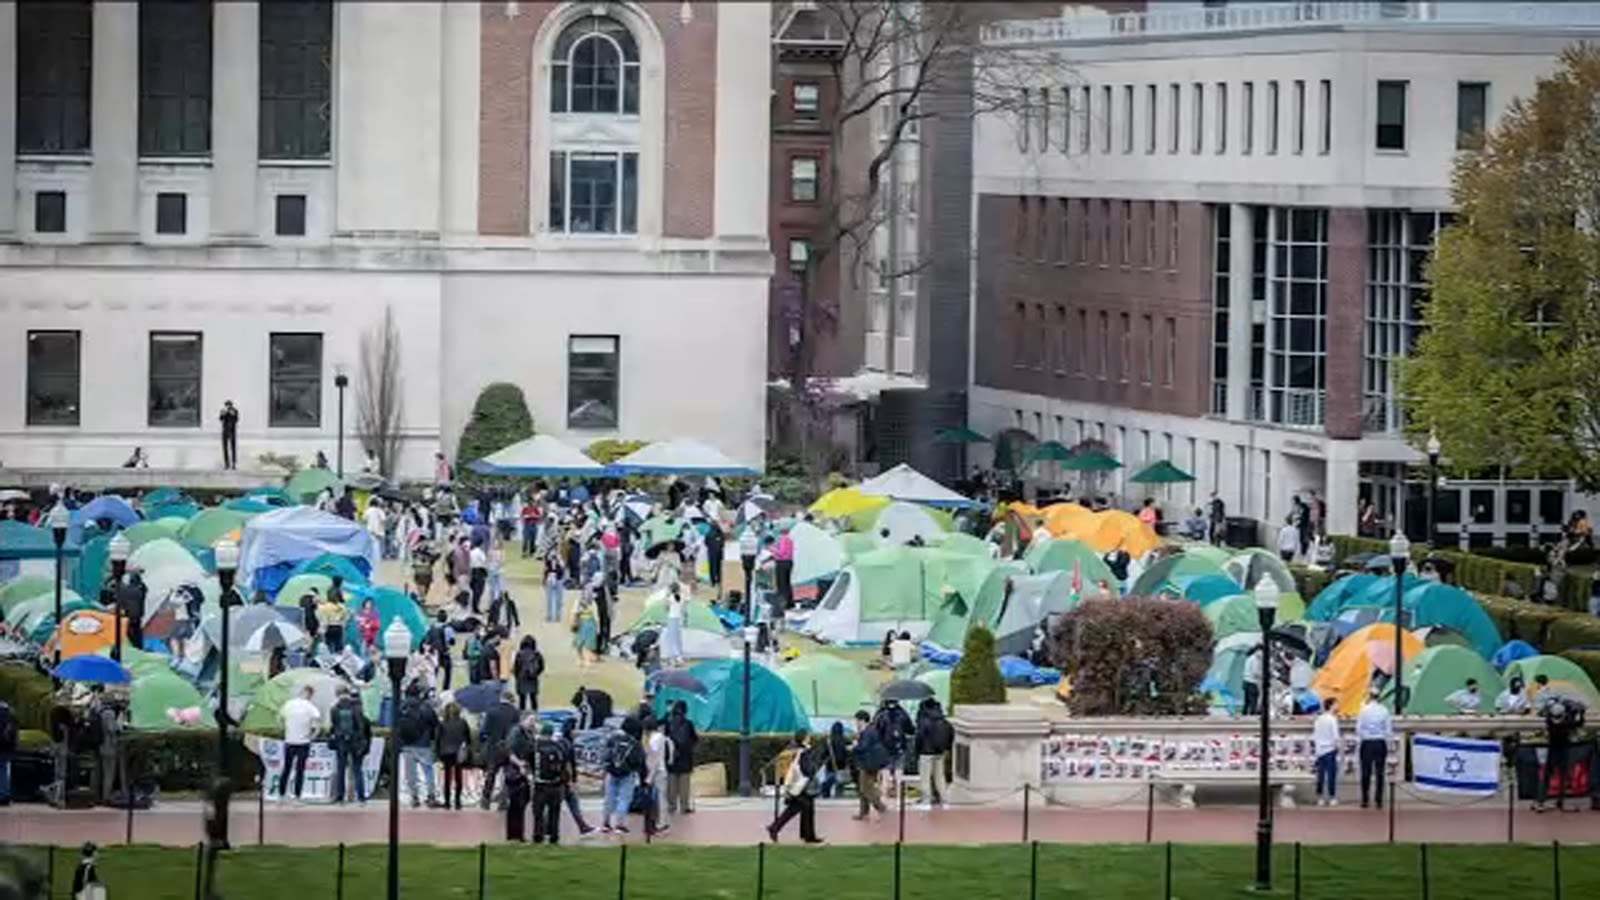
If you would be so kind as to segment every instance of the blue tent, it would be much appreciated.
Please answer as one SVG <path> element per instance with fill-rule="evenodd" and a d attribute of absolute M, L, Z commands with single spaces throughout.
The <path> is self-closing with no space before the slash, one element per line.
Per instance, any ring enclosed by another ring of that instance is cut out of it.
<path fill-rule="evenodd" d="M 258 514 L 268 512 L 281 507 L 282 504 L 267 503 L 267 498 L 250 496 L 248 497 L 235 498 L 224 503 L 223 508 L 233 511 Z"/>
<path fill-rule="evenodd" d="M 33 527 L 21 522 L 8 520 L 0 522 L 0 560 L 53 559 L 56 552 L 53 533 L 48 529 Z M 80 547 L 69 539 L 62 547 L 63 556 L 76 557 L 80 554 Z"/>
<path fill-rule="evenodd" d="M 665 686 L 656 696 L 654 709 L 658 717 L 665 717 L 674 702 L 681 700 L 686 702 L 690 719 L 700 732 L 739 732 L 742 714 L 744 663 L 740 660 L 707 660 L 690 668 L 688 673 L 706 687 L 703 695 Z M 810 727 L 809 717 L 787 682 L 767 668 L 755 663 L 750 663 L 750 727 L 753 734 L 790 734 Z"/>
<path fill-rule="evenodd" d="M 354 522 L 308 507 L 292 507 L 275 510 L 256 516 L 245 525 L 240 551 L 239 580 L 246 586 L 274 593 L 298 565 L 329 554 L 363 562 L 362 580 L 376 565 L 378 555 L 376 542 L 366 529 Z"/>
<path fill-rule="evenodd" d="M 1378 576 L 1364 573 L 1358 573 L 1338 578 L 1320 591 L 1313 600 L 1307 611 L 1307 619 L 1311 621 L 1332 621 L 1350 600 L 1360 596 L 1370 587 L 1381 580 Z"/>
<path fill-rule="evenodd" d="M 1232 579 L 1217 575 L 1202 575 L 1185 581 L 1182 588 L 1184 598 L 1195 602 L 1203 607 L 1215 601 L 1241 594 L 1246 592 Z"/>
<path fill-rule="evenodd" d="M 70 520 L 72 533 L 76 536 L 81 534 L 83 529 L 90 524 L 108 520 L 116 527 L 126 528 L 138 523 L 141 519 L 139 515 L 125 499 L 115 495 L 102 495 L 71 512 Z"/>
<path fill-rule="evenodd" d="M 1495 669 L 1502 672 L 1512 663 L 1539 655 L 1539 651 L 1532 645 L 1520 639 L 1513 639 L 1502 645 L 1500 649 L 1496 651 L 1490 661 Z"/>
<path fill-rule="evenodd" d="M 83 543 L 80 549 L 80 558 L 71 585 L 83 598 L 99 598 L 102 585 L 110 575 L 109 546 L 111 535 L 99 535 Z"/>

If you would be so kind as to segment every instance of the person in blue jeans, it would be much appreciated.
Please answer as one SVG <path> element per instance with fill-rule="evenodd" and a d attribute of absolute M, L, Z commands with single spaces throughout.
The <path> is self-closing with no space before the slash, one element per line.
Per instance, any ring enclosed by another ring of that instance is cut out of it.
<path fill-rule="evenodd" d="M 620 733 L 612 737 L 607 748 L 606 772 L 604 782 L 604 812 L 601 834 L 628 834 L 627 818 L 634 794 L 645 772 L 646 756 L 641 742 L 642 728 L 637 718 L 629 717 L 623 721 Z"/>
<path fill-rule="evenodd" d="M 1339 745 L 1340 740 L 1338 720 L 1334 710 L 1334 703 L 1331 699 L 1323 702 L 1321 710 L 1313 725 L 1313 742 L 1317 801 L 1319 806 L 1337 806 L 1337 784 Z"/>

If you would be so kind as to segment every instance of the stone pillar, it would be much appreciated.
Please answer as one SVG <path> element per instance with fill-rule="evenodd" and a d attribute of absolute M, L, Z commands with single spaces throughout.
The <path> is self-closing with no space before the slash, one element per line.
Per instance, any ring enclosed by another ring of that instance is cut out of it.
<path fill-rule="evenodd" d="M 1228 369 L 1226 407 L 1226 418 L 1241 422 L 1249 417 L 1253 301 L 1252 297 L 1253 233 L 1253 215 L 1257 210 L 1250 205 L 1232 204 L 1230 210 L 1229 298 Z"/>
<path fill-rule="evenodd" d="M 1326 434 L 1335 439 L 1360 439 L 1363 428 L 1363 343 L 1365 324 L 1367 217 L 1362 208 L 1334 208 L 1329 211 L 1327 260 L 1328 284 L 1326 328 L 1327 380 Z"/>
<path fill-rule="evenodd" d="M 1331 453 L 1326 462 L 1324 493 L 1326 516 L 1324 526 L 1326 533 L 1350 535 L 1358 533 L 1357 511 L 1359 492 L 1359 462 L 1352 454 L 1348 459 L 1341 454 Z M 1330 444 L 1330 451 L 1336 451 L 1340 446 L 1349 447 L 1354 445 Z"/>
<path fill-rule="evenodd" d="M 471 235 L 477 231 L 478 197 L 480 90 L 480 52 L 482 12 L 476 3 L 445 3 L 443 10 L 443 126 L 441 132 L 441 184 L 443 195 L 440 205 L 442 220 L 438 228 L 442 234 Z"/>
<path fill-rule="evenodd" d="M 0 238 L 11 236 L 16 230 L 16 214 L 18 206 L 15 180 L 16 162 L 16 102 L 17 16 L 16 3 L 0 1 L 0 59 L 11 60 L 11 64 L 0 66 Z"/>
<path fill-rule="evenodd" d="M 959 707 L 951 722 L 956 734 L 954 776 L 950 796 L 957 802 L 988 802 L 1011 797 L 1024 784 L 1039 786 L 1041 777 L 1043 739 L 1050 733 L 1050 724 L 1038 710 L 1023 706 L 985 705 L 964 705 Z"/>
<path fill-rule="evenodd" d="M 259 235 L 258 202 L 259 67 L 259 5 L 252 0 L 214 4 L 213 13 L 212 194 L 211 221 L 213 236 L 236 239 L 250 239 Z"/>
<path fill-rule="evenodd" d="M 90 233 L 95 240 L 120 242 L 138 240 L 138 4 L 134 3 L 94 3 L 93 20 L 91 103 L 92 162 L 90 184 Z"/>

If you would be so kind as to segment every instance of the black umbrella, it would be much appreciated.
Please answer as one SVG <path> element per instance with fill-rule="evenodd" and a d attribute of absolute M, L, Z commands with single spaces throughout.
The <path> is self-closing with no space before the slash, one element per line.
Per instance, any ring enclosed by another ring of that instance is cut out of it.
<path fill-rule="evenodd" d="M 467 686 L 453 692 L 453 700 L 465 713 L 482 714 L 489 710 L 504 692 L 504 684 L 499 681 L 489 681 Z"/>
<path fill-rule="evenodd" d="M 1273 630 L 1273 646 L 1282 652 L 1303 657 L 1309 660 L 1313 655 L 1313 650 L 1303 634 L 1293 630 L 1294 626 L 1279 626 Z"/>
<path fill-rule="evenodd" d="M 894 700 L 900 702 L 917 702 L 935 696 L 935 692 L 932 686 L 918 680 L 898 679 L 887 683 L 880 688 L 879 693 L 880 698 L 884 700 Z"/>
<path fill-rule="evenodd" d="M 686 670 L 676 669 L 659 670 L 646 681 L 657 690 L 664 688 L 670 688 L 697 695 L 704 695 L 707 687 L 697 678 L 690 674 Z"/>

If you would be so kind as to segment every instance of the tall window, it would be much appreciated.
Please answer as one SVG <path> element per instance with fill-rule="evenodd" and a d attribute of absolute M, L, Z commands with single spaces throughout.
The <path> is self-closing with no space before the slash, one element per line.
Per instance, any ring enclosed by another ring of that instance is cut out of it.
<path fill-rule="evenodd" d="M 1175 154 L 1179 152 L 1181 137 L 1181 116 L 1182 110 L 1181 85 L 1172 82 L 1169 86 L 1168 132 L 1168 154 Z"/>
<path fill-rule="evenodd" d="M 1092 121 L 1092 87 L 1083 85 L 1080 89 L 1080 112 L 1079 151 L 1084 154 L 1089 154 L 1091 147 Z"/>
<path fill-rule="evenodd" d="M 1058 232 L 1057 239 L 1058 264 L 1066 264 L 1069 260 L 1071 251 L 1070 247 L 1071 215 L 1071 208 L 1070 201 L 1065 198 L 1058 198 L 1056 202 L 1058 211 Z"/>
<path fill-rule="evenodd" d="M 1046 88 L 1041 88 L 1037 91 L 1039 99 L 1039 138 L 1038 149 L 1043 152 L 1049 149 L 1051 121 L 1051 91 Z"/>
<path fill-rule="evenodd" d="M 551 154 L 551 181 L 549 219 L 552 231 L 574 234 L 632 234 L 637 232 L 638 154 L 629 152 L 574 152 L 556 151 Z"/>
<path fill-rule="evenodd" d="M 1332 98 L 1332 80 L 1324 79 L 1320 81 L 1319 92 L 1320 121 L 1318 141 L 1319 153 L 1325 156 L 1331 152 Z"/>
<path fill-rule="evenodd" d="M 1450 213 L 1386 209 L 1368 211 L 1366 310 L 1363 355 L 1363 427 L 1366 432 L 1394 432 L 1403 424 L 1395 376 L 1399 360 L 1409 355 L 1422 331 L 1425 310 L 1430 298 L 1425 270 L 1441 232 L 1454 218 Z"/>
<path fill-rule="evenodd" d="M 1121 231 L 1121 241 L 1119 251 L 1119 259 L 1121 266 L 1128 267 L 1131 263 L 1132 248 L 1134 239 L 1133 207 L 1132 201 L 1123 200 L 1120 205 Z"/>
<path fill-rule="evenodd" d="M 145 0 L 139 3 L 139 151 L 142 156 L 198 156 L 210 153 L 212 49 L 212 3 L 174 0 Z"/>
<path fill-rule="evenodd" d="M 1101 105 L 1103 112 L 1101 127 L 1101 152 L 1108 155 L 1112 152 L 1112 141 L 1114 112 L 1112 87 L 1107 85 L 1102 87 L 1101 94 Z"/>
<path fill-rule="evenodd" d="M 1154 320 L 1151 315 L 1142 315 L 1141 322 L 1144 344 L 1142 366 L 1142 382 L 1147 385 L 1151 384 L 1154 380 L 1155 352 L 1155 329 Z"/>
<path fill-rule="evenodd" d="M 819 161 L 816 157 L 797 156 L 790 159 L 790 201 L 810 203 L 818 200 Z"/>
<path fill-rule="evenodd" d="M 1192 154 L 1199 154 L 1203 152 L 1204 136 L 1204 84 L 1197 82 L 1192 84 Z"/>
<path fill-rule="evenodd" d="M 820 86 L 814 82 L 795 82 L 791 88 L 791 106 L 793 114 L 796 120 L 805 121 L 816 121 L 820 112 Z"/>
<path fill-rule="evenodd" d="M 1227 384 L 1229 377 L 1229 356 L 1231 285 L 1231 207 L 1226 204 L 1211 205 L 1212 242 L 1212 316 L 1211 415 L 1227 415 Z"/>
<path fill-rule="evenodd" d="M 1293 114 L 1294 118 L 1293 147 L 1293 153 L 1297 155 L 1304 153 L 1306 140 L 1307 100 L 1305 80 L 1294 80 L 1293 85 Z"/>
<path fill-rule="evenodd" d="M 1098 262 L 1102 266 L 1106 266 L 1109 262 L 1109 252 L 1112 241 L 1112 215 L 1110 201 L 1102 199 L 1100 203 L 1101 230 Z"/>
<path fill-rule="evenodd" d="M 604 430 L 617 428 L 619 419 L 620 338 L 616 336 L 575 336 L 569 337 L 568 356 L 567 427 L 571 429 Z"/>
<path fill-rule="evenodd" d="M 152 332 L 149 336 L 149 351 L 148 424 L 152 427 L 198 427 L 201 423 L 202 358 L 202 335 L 196 332 Z"/>
<path fill-rule="evenodd" d="M 259 152 L 262 159 L 326 159 L 330 156 L 332 101 L 332 3 L 327 0 L 307 0 L 303 2 L 273 2 L 260 4 L 259 35 L 260 48 L 259 85 Z"/>
<path fill-rule="evenodd" d="M 319 427 L 321 421 L 323 335 L 319 333 L 271 333 L 269 337 L 269 427 Z"/>
<path fill-rule="evenodd" d="M 1278 152 L 1280 129 L 1280 106 L 1279 85 L 1278 81 L 1269 81 L 1267 85 L 1266 106 L 1266 120 L 1267 142 L 1266 152 L 1270 155 Z"/>
<path fill-rule="evenodd" d="M 632 35 L 620 22 L 606 16 L 589 16 L 569 25 L 556 41 L 551 62 L 551 111 L 558 113 L 591 113 L 637 115 L 639 111 L 640 76 L 640 59 L 637 44 Z"/>
<path fill-rule="evenodd" d="M 1076 239 L 1077 249 L 1077 261 L 1080 265 L 1087 264 L 1089 256 L 1090 234 L 1089 199 L 1079 199 L 1078 204 L 1078 235 Z"/>
<path fill-rule="evenodd" d="M 1489 84 L 1482 82 L 1460 82 L 1457 87 L 1456 149 L 1461 150 L 1475 150 L 1481 148 L 1486 127 Z"/>
<path fill-rule="evenodd" d="M 1175 271 L 1178 267 L 1180 232 L 1178 203 L 1169 201 L 1166 205 L 1169 230 L 1167 246 L 1166 264 L 1168 271 Z"/>
<path fill-rule="evenodd" d="M 1060 148 L 1064 154 L 1070 154 L 1074 152 L 1073 134 L 1074 130 L 1073 119 L 1077 112 L 1073 99 L 1073 89 L 1065 86 L 1062 90 L 1062 109 L 1061 113 L 1062 129 Z"/>
<path fill-rule="evenodd" d="M 80 333 L 76 331 L 30 331 L 27 336 L 26 421 L 29 426 L 78 426 L 80 421 L 80 396 L 81 356 Z"/>
<path fill-rule="evenodd" d="M 1089 353 L 1089 335 L 1088 314 L 1086 310 L 1080 309 L 1077 312 L 1077 334 L 1076 347 L 1077 351 L 1074 368 L 1075 372 L 1080 375 L 1087 375 L 1087 361 Z"/>
<path fill-rule="evenodd" d="M 1215 153 L 1222 154 L 1227 152 L 1228 121 L 1229 111 L 1229 92 L 1227 83 L 1218 81 L 1215 85 L 1216 108 Z"/>
<path fill-rule="evenodd" d="M 1247 81 L 1242 83 L 1241 112 L 1240 116 L 1242 133 L 1241 142 L 1241 152 L 1246 155 L 1253 153 L 1254 145 L 1254 82 Z"/>
<path fill-rule="evenodd" d="M 1377 85 L 1377 117 L 1375 145 L 1378 150 L 1403 151 L 1406 147 L 1406 129 L 1408 81 L 1379 81 Z"/>
<path fill-rule="evenodd" d="M 1098 377 L 1103 381 L 1107 376 L 1110 347 L 1109 324 L 1109 314 L 1105 311 L 1100 311 L 1098 315 L 1098 341 L 1099 347 L 1098 370 Z"/>
<path fill-rule="evenodd" d="M 1162 383 L 1166 386 L 1171 386 L 1174 382 L 1177 359 L 1177 326 L 1175 317 L 1166 317 L 1165 322 L 1165 364 L 1163 368 Z"/>
<path fill-rule="evenodd" d="M 1123 89 L 1124 106 L 1123 135 L 1123 154 L 1129 154 L 1133 153 L 1136 118 L 1134 100 L 1135 94 L 1133 85 L 1125 85 Z"/>
<path fill-rule="evenodd" d="M 1145 219 L 1146 231 L 1144 243 L 1142 250 L 1142 265 L 1146 270 L 1153 266 L 1155 250 L 1158 238 L 1156 209 L 1155 201 L 1145 201 L 1143 213 Z"/>
<path fill-rule="evenodd" d="M 597 146 L 589 132 L 566 131 L 571 116 L 586 124 L 607 116 L 632 121 L 640 109 L 640 55 L 635 37 L 621 22 L 606 16 L 587 16 L 568 25 L 557 38 L 551 51 L 549 108 L 557 117 L 550 156 L 547 224 L 550 232 L 585 235 L 636 234 L 638 230 L 639 152 L 630 139 L 615 147 Z M 805 184 L 791 180 L 791 198 L 805 202 L 814 201 L 817 184 L 814 176 Z M 809 159 L 813 176 L 818 162 Z"/>
<path fill-rule="evenodd" d="M 1158 114 L 1157 108 L 1158 96 L 1158 86 L 1151 84 L 1146 86 L 1146 95 L 1145 154 L 1155 154 L 1157 146 Z"/>
<path fill-rule="evenodd" d="M 1067 370 L 1067 361 L 1068 349 L 1067 342 L 1068 322 L 1066 308 L 1060 304 L 1055 307 L 1056 315 L 1055 340 L 1055 361 L 1054 370 L 1057 375 L 1065 375 Z"/>
<path fill-rule="evenodd" d="M 25 154 L 78 154 L 90 151 L 92 3 L 82 0 L 23 0 L 16 5 L 17 29 L 16 67 L 17 89 L 16 151 Z"/>
<path fill-rule="evenodd" d="M 1119 317 L 1120 321 L 1119 358 L 1117 369 L 1119 380 L 1126 383 L 1130 380 L 1132 361 L 1132 330 L 1131 317 L 1129 313 L 1121 313 Z"/>
<path fill-rule="evenodd" d="M 1268 273 L 1268 355 L 1266 420 L 1278 424 L 1302 427 L 1317 427 L 1324 423 L 1326 402 L 1327 318 L 1327 213 L 1324 209 L 1275 207 L 1270 210 Z"/>

